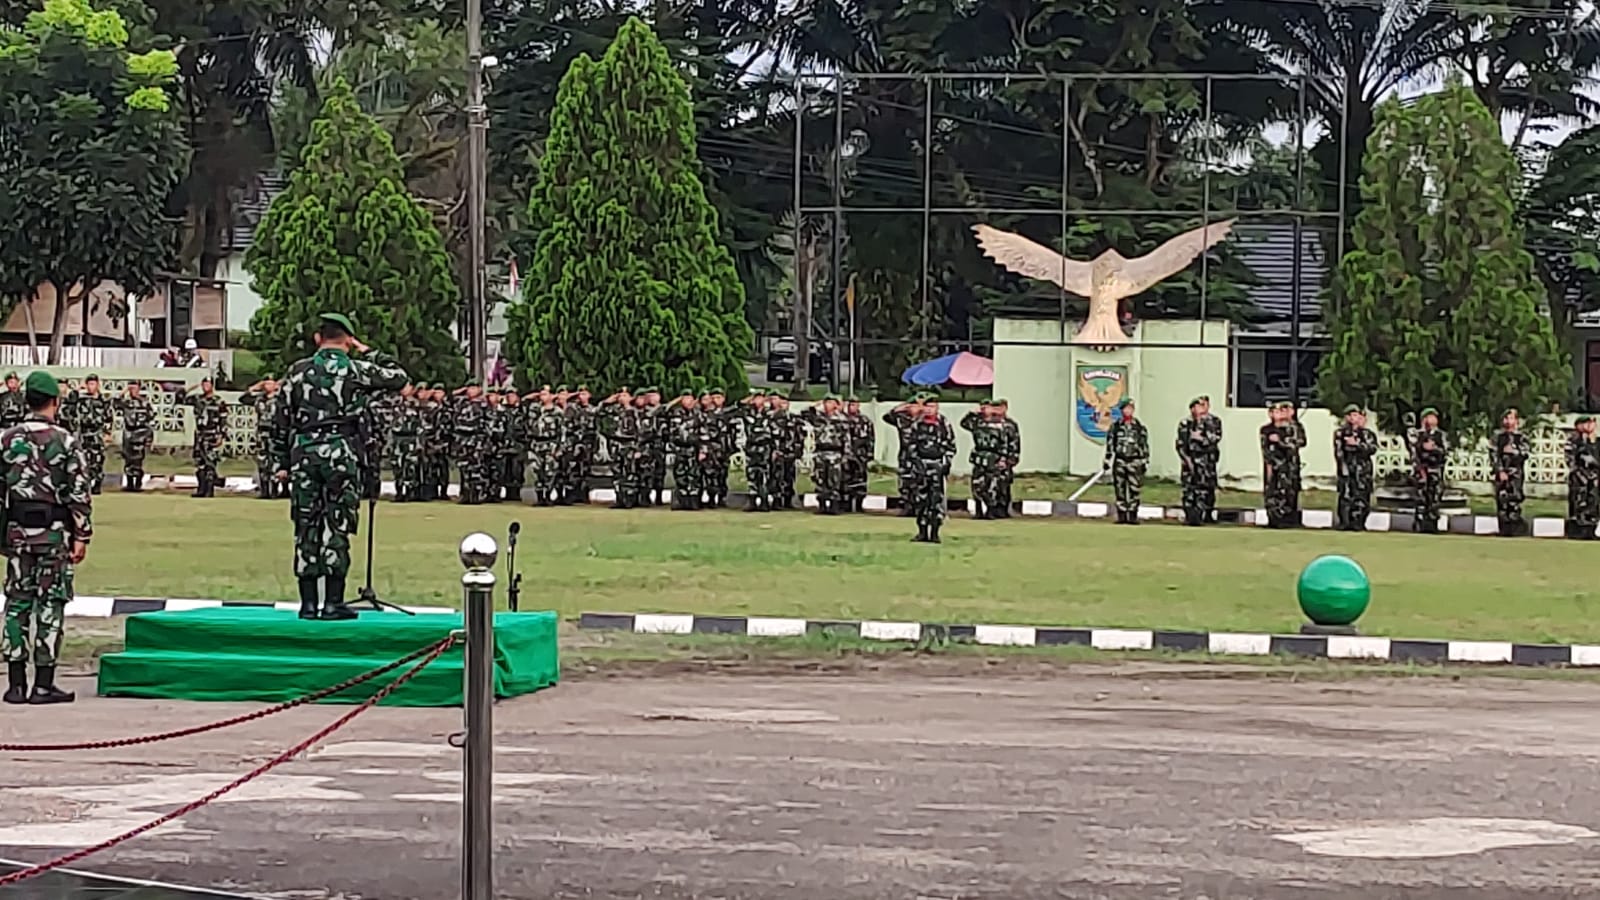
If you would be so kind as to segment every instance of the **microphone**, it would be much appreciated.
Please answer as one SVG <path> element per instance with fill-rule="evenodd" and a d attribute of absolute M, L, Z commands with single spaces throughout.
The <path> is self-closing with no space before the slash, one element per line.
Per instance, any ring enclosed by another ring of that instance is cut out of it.
<path fill-rule="evenodd" d="M 508 542 L 511 546 L 515 546 L 521 529 L 520 522 L 514 521 L 510 525 L 508 531 Z"/>

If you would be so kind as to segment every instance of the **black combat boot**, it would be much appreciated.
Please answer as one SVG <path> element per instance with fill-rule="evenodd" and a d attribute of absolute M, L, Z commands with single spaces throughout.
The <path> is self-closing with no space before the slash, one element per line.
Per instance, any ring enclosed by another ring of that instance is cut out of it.
<path fill-rule="evenodd" d="M 928 542 L 936 544 L 941 543 L 940 535 L 941 523 L 935 522 L 928 528 Z"/>
<path fill-rule="evenodd" d="M 325 578 L 326 595 L 320 617 L 324 620 L 352 620 L 358 618 L 358 612 L 350 607 L 345 603 L 346 577 L 330 575 Z"/>
<path fill-rule="evenodd" d="M 197 484 L 195 489 L 190 496 L 193 498 L 203 498 L 207 496 L 206 491 L 207 480 L 203 474 L 197 473 Z"/>
<path fill-rule="evenodd" d="M 27 702 L 31 705 L 49 705 L 75 702 L 75 693 L 58 689 L 54 682 L 55 666 L 38 666 L 35 672 L 35 684 Z"/>
<path fill-rule="evenodd" d="M 319 618 L 319 586 L 317 577 L 299 577 L 298 582 L 298 589 L 300 600 L 299 618 L 311 620 Z"/>
<path fill-rule="evenodd" d="M 918 534 L 910 540 L 913 542 L 928 542 L 929 538 L 928 528 L 925 524 L 918 522 Z"/>
<path fill-rule="evenodd" d="M 27 704 L 28 698 L 27 662 L 10 662 L 8 666 L 8 687 L 3 696 L 3 702 L 16 705 Z"/>
<path fill-rule="evenodd" d="M 136 492 L 142 492 L 145 478 L 144 472 L 143 474 L 142 472 L 134 478 L 132 491 Z"/>

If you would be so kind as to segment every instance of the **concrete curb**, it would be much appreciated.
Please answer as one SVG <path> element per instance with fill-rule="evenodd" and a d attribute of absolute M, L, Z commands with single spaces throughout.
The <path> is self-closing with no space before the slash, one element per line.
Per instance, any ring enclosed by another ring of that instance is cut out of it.
<path fill-rule="evenodd" d="M 1027 518 L 1112 519 L 1113 507 L 1108 503 L 1053 500 L 1025 500 L 1011 503 L 1012 514 Z M 1439 517 L 1440 533 L 1479 536 L 1498 536 L 1498 520 L 1493 516 L 1453 515 Z M 1368 532 L 1411 532 L 1415 516 L 1410 513 L 1373 512 L 1367 517 Z M 1217 524 L 1265 526 L 1268 518 L 1265 509 L 1226 508 L 1217 510 Z M 146 481 L 147 491 L 191 490 L 197 485 L 193 475 L 149 476 Z M 1528 520 L 1530 536 L 1537 538 L 1565 538 L 1565 519 L 1542 517 Z M 1146 506 L 1139 508 L 1139 518 L 1146 521 L 1181 522 L 1185 514 L 1180 507 Z M 1301 527 L 1314 530 L 1334 528 L 1333 510 L 1301 510 Z M 903 505 L 899 496 L 869 495 L 863 501 L 864 512 L 881 513 L 900 510 Z M 227 477 L 222 489 L 228 493 L 253 494 L 256 489 L 256 478 L 244 476 Z M 589 504 L 610 504 L 615 501 L 615 491 L 608 488 L 590 490 L 588 497 Z M 977 509 L 972 500 L 956 499 L 948 501 L 949 512 L 972 513 Z M 728 508 L 743 508 L 747 494 L 729 494 Z M 106 475 L 105 490 L 120 489 L 121 475 Z M 380 493 L 384 499 L 395 495 L 394 481 L 384 481 Z M 805 509 L 817 508 L 817 495 L 806 494 L 800 498 Z M 531 489 L 524 489 L 523 500 L 530 504 L 535 500 Z M 458 497 L 459 485 L 448 485 L 448 496 Z M 671 503 L 672 490 L 663 491 L 663 503 Z"/>
<path fill-rule="evenodd" d="M 913 622 L 814 620 L 809 619 L 657 614 L 582 613 L 579 628 L 597 630 L 620 630 L 638 634 L 716 634 L 776 638 L 826 634 L 876 641 L 899 642 L 946 640 L 997 646 L 1085 646 L 1104 651 L 1176 651 L 1247 656 L 1287 655 L 1296 657 L 1400 663 L 1479 663 L 1524 666 L 1600 666 L 1600 645 L 1554 645 L 1488 641 L 1426 640 L 1357 636 L 1323 636 L 1101 628 L 938 624 Z"/>

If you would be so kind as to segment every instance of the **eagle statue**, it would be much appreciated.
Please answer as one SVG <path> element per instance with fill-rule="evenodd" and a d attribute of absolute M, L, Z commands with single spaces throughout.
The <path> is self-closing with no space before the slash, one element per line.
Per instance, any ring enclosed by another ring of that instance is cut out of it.
<path fill-rule="evenodd" d="M 1236 220 L 1232 219 L 1200 227 L 1172 238 L 1145 256 L 1129 260 L 1110 248 L 1088 263 L 1071 259 L 1020 235 L 981 224 L 973 226 L 978 244 L 986 256 L 1004 268 L 1020 275 L 1053 283 L 1068 292 L 1089 299 L 1088 315 L 1073 342 L 1103 348 L 1128 343 L 1118 317 L 1120 301 L 1150 288 L 1187 267 L 1195 259 L 1228 236 Z"/>

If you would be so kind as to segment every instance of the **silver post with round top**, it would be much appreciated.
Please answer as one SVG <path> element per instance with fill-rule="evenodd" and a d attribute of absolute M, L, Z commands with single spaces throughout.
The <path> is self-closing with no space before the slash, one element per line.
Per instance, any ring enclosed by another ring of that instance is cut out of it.
<path fill-rule="evenodd" d="M 493 630 L 495 577 L 493 570 L 499 551 L 492 536 L 480 532 L 468 535 L 460 544 L 459 557 L 466 570 L 462 577 L 466 645 L 464 649 L 464 691 L 465 725 L 463 791 L 462 866 L 463 900 L 493 900 L 493 813 L 492 808 L 494 665 L 494 637 Z"/>

